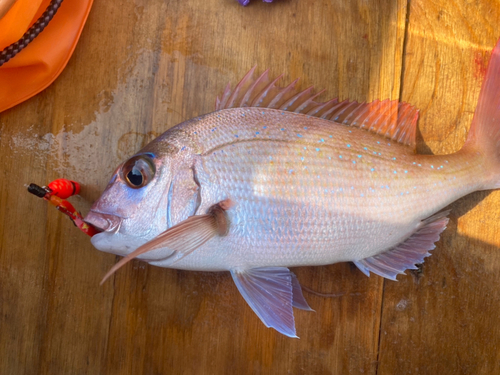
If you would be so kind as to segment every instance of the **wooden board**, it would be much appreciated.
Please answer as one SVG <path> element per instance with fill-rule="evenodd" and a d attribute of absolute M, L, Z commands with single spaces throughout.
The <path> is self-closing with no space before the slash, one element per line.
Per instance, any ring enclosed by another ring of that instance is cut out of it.
<path fill-rule="evenodd" d="M 83 183 L 82 195 L 71 200 L 84 213 L 103 190 L 116 165 L 148 141 L 179 122 L 213 110 L 215 97 L 229 81 L 235 83 L 255 64 L 276 74 L 284 72 L 286 81 L 302 76 L 302 88 L 314 84 L 331 95 L 363 101 L 379 98 L 401 99 L 421 107 L 419 126 L 419 151 L 423 153 L 447 153 L 459 150 L 466 137 L 490 52 L 500 34 L 500 1 L 399 0 L 278 0 L 270 5 L 255 0 L 245 9 L 232 0 L 143 1 L 125 2 L 96 0 L 82 37 L 69 64 L 54 84 L 37 96 L 0 115 L 0 374 L 194 374 L 237 373 L 348 374 L 491 374 L 500 372 L 500 329 L 496 319 L 500 308 L 500 192 L 477 192 L 453 204 L 450 224 L 436 249 L 420 271 L 398 277 L 399 282 L 384 281 L 377 276 L 365 277 L 351 263 L 295 270 L 302 285 L 337 297 L 326 297 L 304 293 L 315 313 L 296 311 L 296 324 L 300 340 L 286 338 L 263 326 L 238 293 L 228 273 L 189 272 L 157 268 L 135 261 L 116 274 L 112 281 L 99 288 L 99 280 L 116 261 L 116 256 L 95 251 L 86 236 L 55 210 L 26 192 L 25 185 L 34 182 L 42 184 L 63 176 Z"/>

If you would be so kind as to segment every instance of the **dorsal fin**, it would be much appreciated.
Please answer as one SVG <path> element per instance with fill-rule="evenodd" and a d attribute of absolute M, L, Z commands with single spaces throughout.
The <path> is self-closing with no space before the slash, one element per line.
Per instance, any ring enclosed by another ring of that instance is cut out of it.
<path fill-rule="evenodd" d="M 315 100 L 324 90 L 316 92 L 313 86 L 309 87 L 302 91 L 295 88 L 298 78 L 285 87 L 277 86 L 277 82 L 283 75 L 277 77 L 273 79 L 269 78 L 269 70 L 254 78 L 255 65 L 244 77 L 232 91 L 230 84 L 226 86 L 220 100 L 217 96 L 216 105 L 216 110 L 240 107 L 258 107 L 276 109 L 305 114 L 365 129 L 411 147 L 415 149 L 416 125 L 418 118 L 418 109 L 406 103 L 400 103 L 396 100 L 378 100 L 368 103 L 361 103 L 347 100 L 340 102 L 336 98 L 325 102 L 319 102 Z"/>

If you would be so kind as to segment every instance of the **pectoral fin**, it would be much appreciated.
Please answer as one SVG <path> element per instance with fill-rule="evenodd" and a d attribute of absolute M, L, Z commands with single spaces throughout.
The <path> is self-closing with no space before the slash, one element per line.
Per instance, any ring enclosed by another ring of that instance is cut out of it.
<path fill-rule="evenodd" d="M 416 231 L 403 242 L 383 253 L 353 262 L 365 275 L 370 276 L 370 271 L 381 276 L 395 281 L 397 274 L 403 274 L 406 269 L 416 269 L 415 264 L 424 262 L 424 258 L 431 255 L 429 251 L 435 248 L 434 243 L 439 240 L 440 234 L 446 227 L 449 220 L 447 217 L 450 211 L 446 210 L 438 213 L 421 222 Z"/>
<path fill-rule="evenodd" d="M 167 230 L 123 258 L 111 268 L 100 283 L 102 285 L 111 275 L 128 262 L 134 258 L 147 252 L 162 248 L 167 248 L 174 251 L 169 257 L 173 264 L 192 252 L 215 236 L 223 236 L 228 233 L 229 223 L 225 211 L 232 206 L 232 202 L 228 199 L 217 204 L 211 207 L 207 214 L 201 215 L 194 215 Z"/>
<path fill-rule="evenodd" d="M 248 304 L 266 326 L 273 328 L 285 335 L 297 339 L 294 321 L 293 306 L 306 310 L 312 310 L 308 305 L 303 296 L 300 286 L 294 274 L 290 272 L 288 268 L 280 267 L 271 267 L 269 268 L 256 268 L 240 271 L 232 270 L 231 274 L 238 289 Z"/>

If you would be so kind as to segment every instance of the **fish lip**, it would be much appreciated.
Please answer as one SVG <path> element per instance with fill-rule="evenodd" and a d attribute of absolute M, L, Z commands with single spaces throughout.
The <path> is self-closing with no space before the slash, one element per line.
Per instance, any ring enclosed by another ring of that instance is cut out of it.
<path fill-rule="evenodd" d="M 127 218 L 117 215 L 98 211 L 98 210 L 91 209 L 87 215 L 84 219 L 84 222 L 93 226 L 102 232 L 110 233 L 114 233 L 118 232 L 124 219 Z"/>

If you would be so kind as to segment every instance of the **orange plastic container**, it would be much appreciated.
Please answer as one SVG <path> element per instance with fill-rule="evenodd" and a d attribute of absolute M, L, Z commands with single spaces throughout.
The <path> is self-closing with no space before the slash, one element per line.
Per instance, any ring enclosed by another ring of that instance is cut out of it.
<path fill-rule="evenodd" d="M 65 67 L 74 50 L 90 10 L 93 0 L 64 0 L 56 14 L 45 29 L 23 50 L 10 60 L 0 67 L 0 112 L 12 107 L 35 95 L 50 85 L 57 77 Z M 49 4 L 51 0 L 18 0 L 11 6 L 12 0 L 0 0 L 0 6 L 5 3 L 5 9 L 10 8 L 0 20 L 0 51 L 19 40 L 28 29 L 42 14 Z"/>

